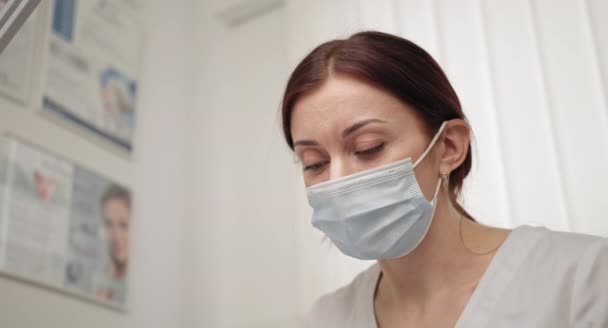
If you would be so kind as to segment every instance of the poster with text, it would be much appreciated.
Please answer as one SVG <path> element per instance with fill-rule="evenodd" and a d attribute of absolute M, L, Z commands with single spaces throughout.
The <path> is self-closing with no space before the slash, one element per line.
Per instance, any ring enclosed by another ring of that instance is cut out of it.
<path fill-rule="evenodd" d="M 131 220 L 131 192 L 122 185 L 80 166 L 74 164 L 13 138 L 6 138 L 2 144 L 0 167 L 0 271 L 70 292 L 80 296 L 119 308 L 126 308 L 129 255 L 129 228 Z"/>
<path fill-rule="evenodd" d="M 69 163 L 13 141 L 7 145 L 4 161 L 6 166 L 3 179 L 1 215 L 2 229 L 2 238 L 0 242 L 3 251 L 0 257 L 3 269 L 12 273 L 46 283 L 55 284 L 60 281 L 64 275 L 66 246 L 69 222 L 73 168 Z"/>
<path fill-rule="evenodd" d="M 135 1 L 79 0 L 55 0 L 53 7 L 51 33 L 48 47 L 48 71 L 43 103 L 43 111 L 55 114 L 60 118 L 80 127 L 127 151 L 132 151 L 138 107 L 138 75 L 142 43 L 142 29 L 139 18 L 139 7 Z"/>

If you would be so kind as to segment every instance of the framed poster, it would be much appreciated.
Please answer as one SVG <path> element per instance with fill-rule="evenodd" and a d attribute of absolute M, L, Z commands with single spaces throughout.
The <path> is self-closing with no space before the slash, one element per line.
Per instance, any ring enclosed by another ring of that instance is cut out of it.
<path fill-rule="evenodd" d="M 3 139 L 0 166 L 0 271 L 8 275 L 61 290 L 116 309 L 126 309 L 127 297 L 129 253 L 129 228 L 131 220 L 131 193 L 129 189 L 98 174 L 9 136 Z"/>
<path fill-rule="evenodd" d="M 143 30 L 139 18 L 139 7 L 135 1 L 79 0 L 55 0 L 52 10 L 51 33 L 48 46 L 47 77 L 42 104 L 43 112 L 52 114 L 128 152 L 133 149 L 133 137 L 136 126 L 139 75 L 138 73 L 141 54 Z"/>

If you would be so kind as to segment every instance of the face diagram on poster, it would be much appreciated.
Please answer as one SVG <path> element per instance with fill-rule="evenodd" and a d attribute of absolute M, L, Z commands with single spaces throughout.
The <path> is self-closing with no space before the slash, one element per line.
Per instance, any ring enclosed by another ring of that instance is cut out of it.
<path fill-rule="evenodd" d="M 8 274 L 67 291 L 71 293 L 115 307 L 124 309 L 127 303 L 127 296 L 129 257 L 129 230 L 131 223 L 131 193 L 127 188 L 80 166 L 72 164 L 13 138 L 7 138 L 3 144 L 0 163 L 0 271 Z"/>
<path fill-rule="evenodd" d="M 65 281 L 66 286 L 77 289 L 100 300 L 122 304 L 126 302 L 127 271 L 129 258 L 129 228 L 131 217 L 131 196 L 129 191 L 123 187 L 113 183 L 88 170 L 76 168 L 74 172 L 73 197 L 71 209 Z"/>
<path fill-rule="evenodd" d="M 53 8 L 51 33 L 48 51 L 48 73 L 43 102 L 43 111 L 55 114 L 60 118 L 78 126 L 128 151 L 132 149 L 137 113 L 138 71 L 140 56 L 142 30 L 140 24 L 136 2 L 97 0 L 84 1 L 74 0 L 56 0 Z"/>

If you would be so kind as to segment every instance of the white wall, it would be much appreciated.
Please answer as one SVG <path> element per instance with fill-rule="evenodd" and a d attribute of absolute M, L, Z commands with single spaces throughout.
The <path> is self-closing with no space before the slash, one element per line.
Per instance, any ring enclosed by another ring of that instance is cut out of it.
<path fill-rule="evenodd" d="M 299 272 L 297 256 L 298 248 L 295 232 L 297 199 L 294 195 L 298 183 L 297 168 L 280 136 L 278 113 L 281 91 L 288 75 L 285 42 L 286 11 L 279 6 L 267 13 L 233 26 L 220 17 L 227 7 L 201 3 L 197 10 L 199 19 L 195 29 L 200 32 L 197 49 L 200 58 L 195 92 L 196 98 L 191 114 L 191 136 L 195 166 L 192 193 L 196 198 L 191 231 L 193 258 L 193 304 L 197 313 L 193 326 L 202 327 L 273 327 L 296 326 L 299 319 L 299 286 L 295 283 Z M 237 12 L 247 12 L 247 7 L 240 7 Z"/>
<path fill-rule="evenodd" d="M 188 233 L 192 218 L 189 212 L 189 196 L 187 187 L 191 177 L 189 162 L 192 150 L 187 138 L 188 113 L 192 97 L 189 83 L 192 77 L 190 67 L 193 60 L 189 51 L 189 43 L 192 38 L 191 20 L 183 19 L 190 16 L 188 0 L 172 1 L 153 0 L 144 2 L 144 13 L 147 39 L 144 54 L 140 109 L 142 113 L 136 143 L 136 156 L 133 170 L 136 202 L 135 217 L 134 249 L 131 285 L 132 309 L 127 327 L 187 327 L 190 282 L 186 278 L 190 268 Z"/>
<path fill-rule="evenodd" d="M 189 218 L 186 205 L 187 157 L 189 153 L 184 131 L 186 125 L 188 60 L 188 29 L 184 18 L 188 13 L 185 1 L 146 1 L 144 19 L 147 26 L 140 98 L 141 112 L 136 138 L 136 148 L 133 161 L 97 145 L 94 139 L 83 137 L 72 129 L 67 129 L 45 118 L 38 111 L 40 103 L 34 102 L 25 107 L 0 98 L 0 134 L 11 133 L 133 188 L 135 196 L 135 206 L 131 237 L 130 308 L 126 314 L 95 305 L 60 293 L 0 276 L 0 326 L 8 328 L 111 327 L 186 327 L 188 294 L 185 240 Z"/>

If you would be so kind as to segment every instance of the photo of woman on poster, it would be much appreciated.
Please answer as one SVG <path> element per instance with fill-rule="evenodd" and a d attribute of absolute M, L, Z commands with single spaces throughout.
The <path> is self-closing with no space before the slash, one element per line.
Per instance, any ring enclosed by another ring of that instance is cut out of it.
<path fill-rule="evenodd" d="M 50 177 L 45 174 L 39 170 L 35 170 L 33 180 L 37 194 L 39 199 L 46 202 L 50 200 L 53 193 L 53 183 Z"/>
<path fill-rule="evenodd" d="M 102 73 L 100 79 L 100 89 L 101 117 L 101 126 L 105 131 L 110 132 L 117 137 L 128 141 L 132 138 L 134 127 L 135 103 L 135 83 L 113 68 L 107 68 Z"/>
<path fill-rule="evenodd" d="M 97 297 L 106 301 L 124 304 L 126 299 L 127 272 L 129 255 L 129 227 L 131 212 L 131 195 L 129 191 L 123 187 L 116 184 L 112 184 L 106 190 L 101 199 L 101 206 L 108 246 L 109 261 L 105 271 L 105 277 L 104 282 L 99 287 L 97 291 Z"/>

